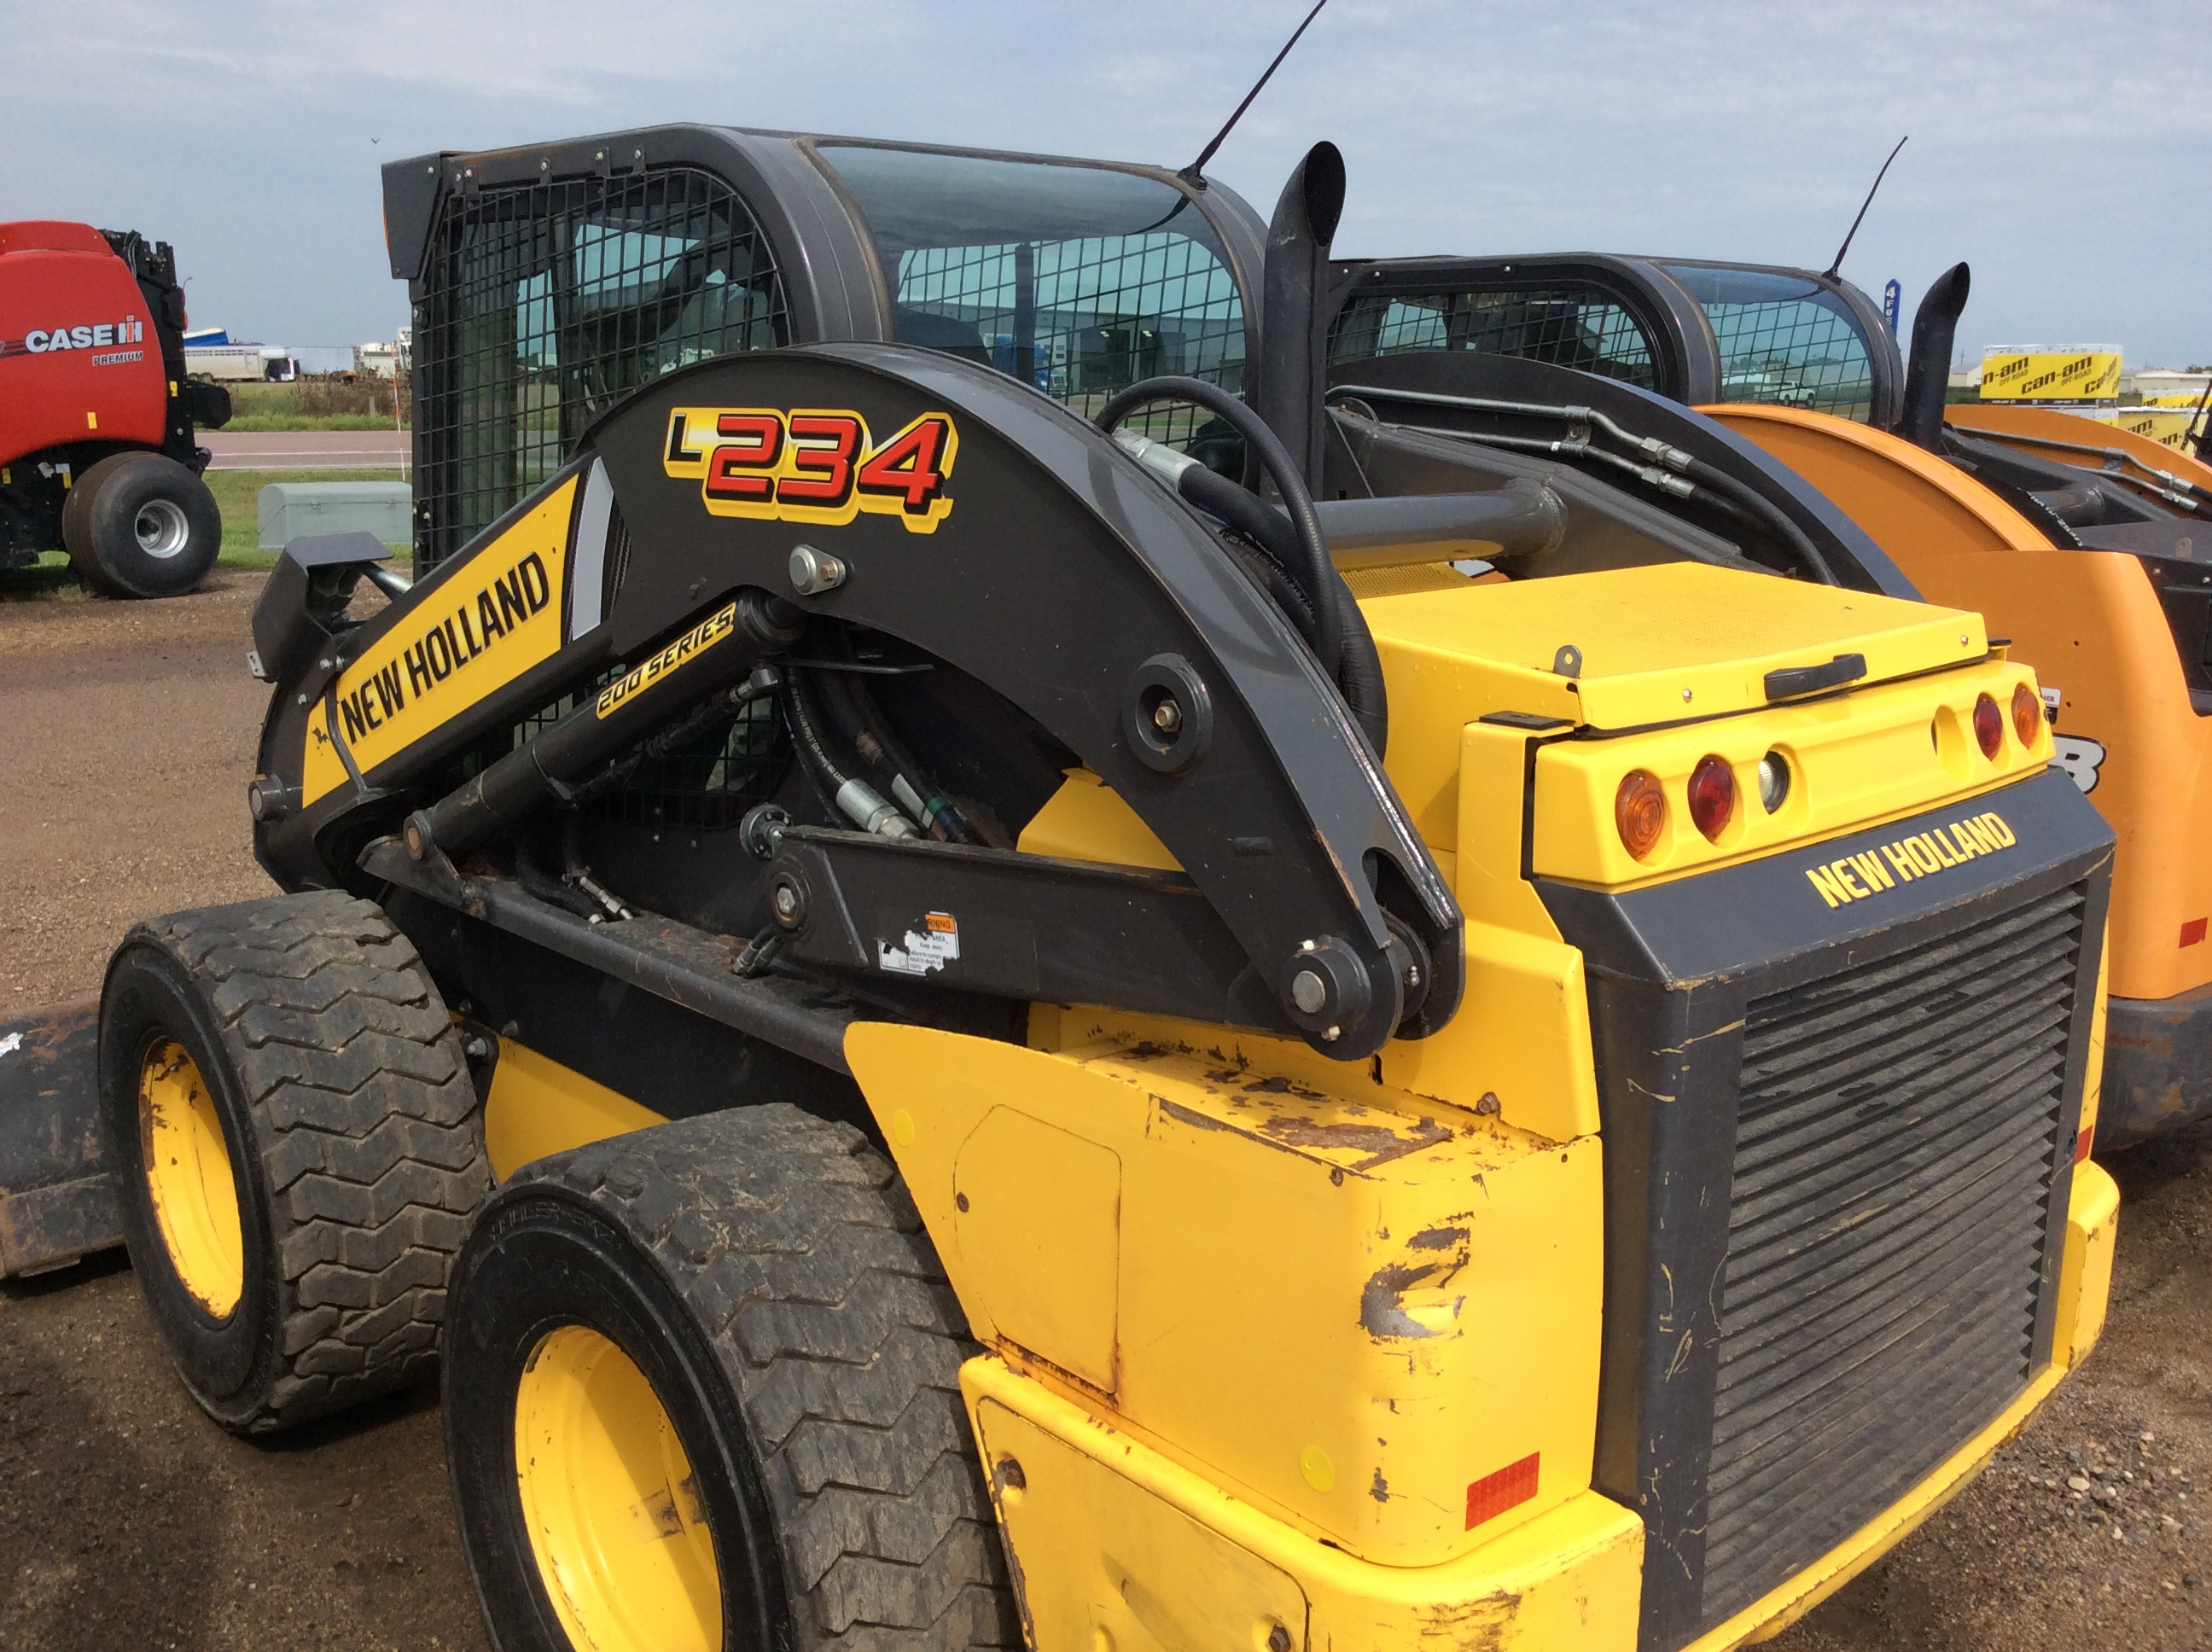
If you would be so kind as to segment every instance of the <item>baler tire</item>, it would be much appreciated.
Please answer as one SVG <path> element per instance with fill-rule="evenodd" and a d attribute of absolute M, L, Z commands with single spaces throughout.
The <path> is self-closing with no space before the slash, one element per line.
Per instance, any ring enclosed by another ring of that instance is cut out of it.
<path fill-rule="evenodd" d="M 594 1633 L 633 1596 L 576 1564 L 617 1546 L 557 1535 L 537 1481 L 558 1489 L 552 1520 L 574 1519 L 598 1432 L 613 1417 L 636 1439 L 674 1439 L 681 1455 L 652 1460 L 608 1504 L 617 1531 L 642 1497 L 699 1554 L 701 1529 L 711 1536 L 707 1579 L 691 1578 L 691 1598 L 720 1600 L 668 1644 L 890 1651 L 1022 1645 L 1000 1539 L 959 1388 L 958 1367 L 975 1349 L 931 1242 L 896 1170 L 854 1128 L 774 1103 L 660 1125 L 539 1161 L 517 1172 L 486 1206 L 456 1267 L 444 1340 L 443 1412 L 449 1472 L 467 1557 L 494 1645 L 505 1652 L 632 1641 Z M 605 1362 L 611 1342 L 629 1402 L 584 1413 L 535 1399 L 561 1362 L 580 1347 Z M 635 1596 L 670 1599 L 672 1583 L 646 1588 L 632 1576 Z M 541 1426 L 548 1416 L 571 1418 L 564 1437 Z M 646 1489 L 665 1473 L 668 1497 Z"/>
<path fill-rule="evenodd" d="M 221 511 L 202 477 L 161 452 L 138 450 L 108 455 L 88 468 L 68 491 L 62 514 L 63 543 L 80 578 L 113 596 L 161 598 L 194 589 L 212 568 L 221 550 Z"/>
<path fill-rule="evenodd" d="M 214 1419 L 241 1436 L 281 1430 L 431 1377 L 451 1264 L 494 1181 L 483 1141 L 482 1108 L 455 1025 L 412 945 L 374 904 L 336 891 L 312 891 L 181 913 L 135 925 L 111 960 L 102 999 L 99 1084 L 105 1146 L 118 1177 L 126 1247 L 145 1302 L 188 1392 Z M 179 1181 L 173 1151 L 155 1145 L 157 1059 L 199 1083 L 194 1104 L 228 1172 Z M 201 1215 L 234 1221 L 228 1281 L 204 1278 L 222 1244 L 191 1251 L 185 1212 L 204 1182 Z"/>

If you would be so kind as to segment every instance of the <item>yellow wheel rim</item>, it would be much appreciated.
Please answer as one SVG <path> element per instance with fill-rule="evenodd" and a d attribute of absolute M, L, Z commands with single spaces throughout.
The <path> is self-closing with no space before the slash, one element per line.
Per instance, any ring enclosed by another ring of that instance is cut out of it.
<path fill-rule="evenodd" d="M 172 1266 L 188 1293 L 213 1316 L 226 1317 L 235 1309 L 244 1289 L 241 1221 L 233 1169 L 213 1098 L 199 1070 L 180 1043 L 161 1039 L 149 1047 L 142 1064 L 138 1090 L 143 1157 L 154 1214 Z"/>
<path fill-rule="evenodd" d="M 520 1378 L 516 1405 L 516 1463 L 522 1510 L 541 1578 L 569 1639 L 580 1652 L 717 1652 L 722 1644 L 721 1594 L 716 1556 L 696 1479 L 669 1418 L 646 1376 L 611 1339 L 583 1326 L 568 1326 L 550 1333 L 532 1349 Z"/>

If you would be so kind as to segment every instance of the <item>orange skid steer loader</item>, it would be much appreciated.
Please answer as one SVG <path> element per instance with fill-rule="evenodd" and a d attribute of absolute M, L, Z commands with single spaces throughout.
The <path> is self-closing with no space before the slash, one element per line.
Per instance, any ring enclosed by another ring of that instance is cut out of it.
<path fill-rule="evenodd" d="M 1935 283 L 1916 317 L 1908 365 L 1871 299 L 1847 281 L 1802 270 L 1581 253 L 1340 262 L 1334 268 L 1331 380 L 1388 408 L 1382 388 L 1415 386 L 1468 399 L 1608 404 L 1638 391 L 1692 404 L 1802 476 L 1883 550 L 1911 592 L 1980 612 L 2040 674 L 2055 715 L 2055 757 L 2118 832 L 2100 1144 L 2121 1147 L 2212 1114 L 2212 862 L 2197 829 L 2212 792 L 2212 467 L 2126 430 L 2046 410 L 1943 405 L 1950 350 L 1969 282 L 1962 264 Z M 1463 407 L 1432 421 L 1507 426 L 1513 416 Z M 1559 421 L 1510 425 L 1547 440 L 1569 434 Z"/>

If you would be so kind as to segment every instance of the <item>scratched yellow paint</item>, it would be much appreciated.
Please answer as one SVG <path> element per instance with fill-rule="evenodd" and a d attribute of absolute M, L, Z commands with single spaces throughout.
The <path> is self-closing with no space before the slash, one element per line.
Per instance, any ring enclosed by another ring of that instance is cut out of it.
<path fill-rule="evenodd" d="M 1598 1143 L 1588 1138 L 1559 1147 L 1476 1114 L 1373 1084 L 1365 1065 L 1301 1076 L 1237 1071 L 1233 1060 L 1107 1039 L 1049 1052 L 911 1026 L 859 1023 L 848 1032 L 846 1055 L 878 1119 L 909 1114 L 913 1139 L 892 1149 L 978 1337 L 1011 1358 L 1059 1372 L 1106 1413 L 1171 1448 L 1239 1497 L 1358 1557 L 1392 1566 L 1437 1565 L 1563 1503 L 1589 1486 L 1600 1328 L 1601 1195 Z M 1018 1265 L 992 1254 L 1010 1241 L 1003 1229 L 979 1245 L 978 1218 L 1000 1201 L 1026 1210 L 1047 1182 L 1028 1157 L 997 1148 L 1008 1114 L 1020 1114 L 1101 1154 L 1070 1190 L 1069 1203 L 1095 1212 L 1108 1157 L 1118 1166 L 1118 1216 L 1111 1226 L 1086 1216 L 1025 1223 Z M 1534 1454 L 1540 1459 L 1534 1497 L 1468 1528 L 1468 1484 Z M 1102 1370 L 1095 1334 L 1102 1322 L 1114 1327 L 1114 1360 Z M 1321 1485 L 1301 1466 L 1316 1451 L 1329 1467 Z"/>
<path fill-rule="evenodd" d="M 1097 1649 L 1213 1648 L 1261 1652 L 1273 1644 L 1345 1652 L 1431 1652 L 1439 1648 L 1484 1648 L 1489 1652 L 1632 1652 L 1635 1646 L 1644 1532 L 1632 1513 L 1586 1490 L 1435 1566 L 1376 1565 L 1272 1518 L 1133 1433 L 1100 1418 L 1042 1381 L 988 1354 L 963 1367 L 963 1386 L 999 1515 L 1021 1569 L 1024 1615 L 1035 1652 L 1097 1652 Z"/>

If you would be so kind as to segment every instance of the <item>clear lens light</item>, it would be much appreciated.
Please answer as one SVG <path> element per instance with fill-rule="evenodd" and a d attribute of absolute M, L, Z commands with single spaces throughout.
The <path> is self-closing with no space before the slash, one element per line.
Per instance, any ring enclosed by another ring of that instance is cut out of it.
<path fill-rule="evenodd" d="M 1790 786 L 1790 772 L 1787 762 L 1778 751 L 1771 750 L 1762 758 L 1758 769 L 1758 781 L 1761 802 L 1766 812 L 1771 814 L 1778 811 L 1788 797 Z"/>

